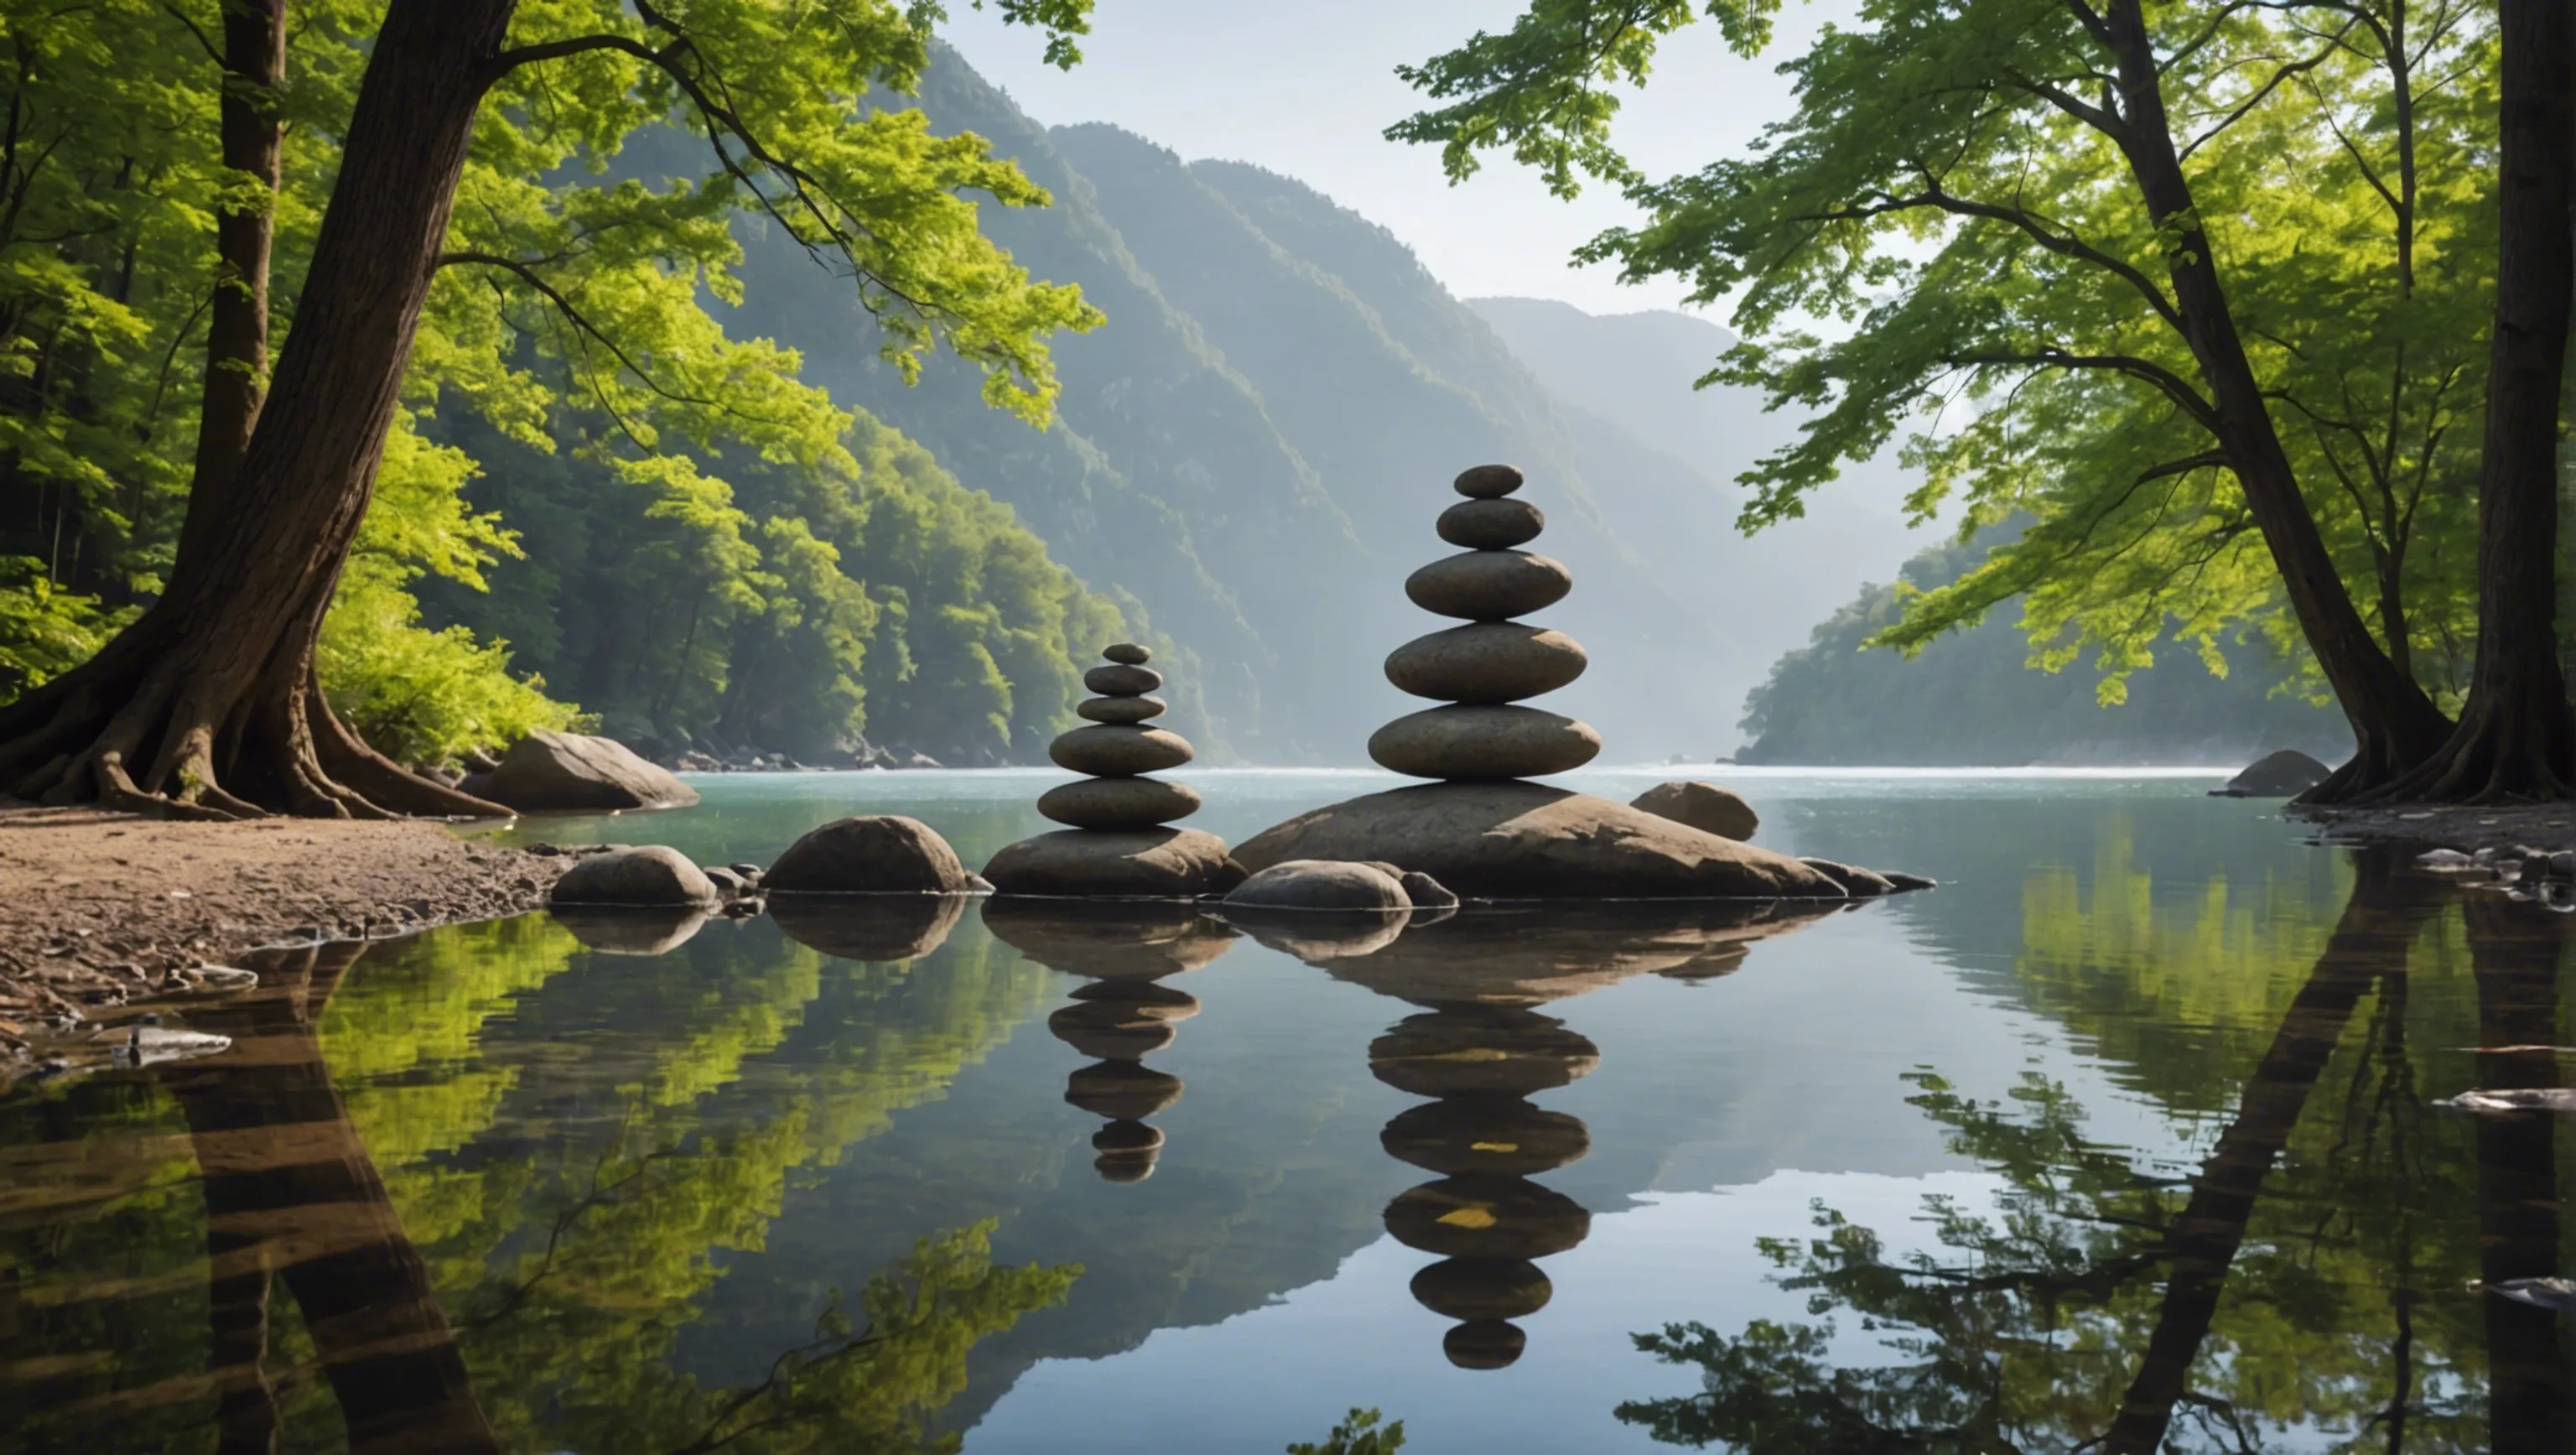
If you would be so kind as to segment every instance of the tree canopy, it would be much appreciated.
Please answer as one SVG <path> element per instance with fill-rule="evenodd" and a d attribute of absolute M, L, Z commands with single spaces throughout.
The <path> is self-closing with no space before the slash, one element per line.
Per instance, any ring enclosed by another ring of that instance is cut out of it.
<path fill-rule="evenodd" d="M 597 535 L 643 531 L 630 564 L 704 599 L 702 636 L 672 621 L 659 653 L 696 663 L 676 674 L 650 662 L 593 709 L 649 715 L 673 739 L 716 728 L 726 688 L 799 651 L 833 668 L 796 679 L 773 745 L 822 752 L 867 730 L 864 685 L 899 714 L 920 660 L 983 652 L 958 726 L 904 724 L 934 751 L 1001 753 L 1047 723 L 1090 637 L 1122 630 L 1120 612 L 1049 563 L 1038 541 L 877 426 L 800 380 L 797 352 L 728 331 L 710 310 L 739 300 L 743 229 L 791 237 L 876 321 L 876 352 L 908 378 L 935 349 L 979 369 L 987 402 L 1034 425 L 1049 418 L 1057 386 L 1045 338 L 1100 322 L 1075 288 L 1035 281 L 980 231 L 979 206 L 1045 206 L 1049 197 L 971 133 L 938 137 L 902 98 L 919 83 L 938 7 L 858 0 L 823 7 L 731 0 L 671 12 L 602 2 L 519 6 L 471 144 L 367 513 L 324 632 L 319 664 L 330 699 L 363 734 L 402 758 L 435 761 L 573 719 L 566 662 L 512 636 L 531 616 L 466 603 L 526 564 L 525 522 L 504 506 L 577 477 L 573 507 Z M 0 671 L 0 702 L 71 670 L 163 592 L 178 549 L 207 374 L 255 369 L 209 340 L 209 306 L 235 287 L 215 244 L 228 214 L 265 215 L 274 236 L 273 329 L 288 340 L 384 6 L 353 0 L 296 5 L 279 85 L 252 89 L 226 70 L 219 4 L 15 7 L 0 23 L 11 66 L 10 122 L 0 152 Z M 276 192 L 223 161 L 224 101 L 246 96 L 285 136 Z M 1006 17 L 1047 30 L 1049 59 L 1071 65 L 1088 7 L 1079 0 L 1002 0 Z M 861 537 L 868 518 L 979 564 L 908 578 Z M 749 478 L 818 482 L 745 510 Z M 688 137 L 643 165 L 630 141 Z"/>
<path fill-rule="evenodd" d="M 1395 139 L 1438 143 L 1454 179 L 1500 148 L 1570 195 L 1589 179 L 1617 185 L 1648 219 L 1596 237 L 1578 257 L 1688 284 L 1693 302 L 1729 305 L 1744 339 L 1706 378 L 1762 386 L 1778 406 L 1812 412 L 1798 439 L 1747 472 L 1746 530 L 1799 514 L 1840 469 L 1896 443 L 1925 474 L 1917 515 L 1954 506 L 1962 535 L 2023 512 L 2029 530 L 1958 581 L 1913 599 L 1876 642 L 1912 650 L 2020 595 L 2032 641 L 2062 660 L 2084 652 L 2114 681 L 2171 641 L 2212 660 L 2229 632 L 2251 624 L 2318 663 L 2356 719 L 2367 754 L 2383 729 L 2429 753 L 2440 722 L 2408 697 L 2458 705 L 2471 641 L 2476 430 L 2494 279 L 2495 13 L 2453 0 L 2096 7 L 2062 0 L 1874 0 L 1785 64 L 1799 108 L 1740 155 L 1670 179 L 1645 176 L 1613 143 L 1621 89 L 1644 83 L 1661 39 L 1705 17 L 1748 55 L 1768 39 L 1770 0 L 1535 0 L 1514 25 L 1402 72 L 1438 105 L 1389 129 Z"/>

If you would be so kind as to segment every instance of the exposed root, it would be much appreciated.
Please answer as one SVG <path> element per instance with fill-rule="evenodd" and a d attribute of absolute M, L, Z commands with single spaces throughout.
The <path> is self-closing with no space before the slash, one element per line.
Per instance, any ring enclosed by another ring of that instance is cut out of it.
<path fill-rule="evenodd" d="M 156 612 L 86 665 L 0 710 L 0 791 L 54 807 L 88 803 L 163 818 L 231 821 L 279 813 L 322 818 L 387 819 L 411 815 L 505 817 L 511 810 L 420 777 L 374 751 L 337 719 L 313 679 L 309 634 L 300 650 L 282 643 L 262 662 L 241 663 L 217 653 L 187 650 L 195 636 Z"/>

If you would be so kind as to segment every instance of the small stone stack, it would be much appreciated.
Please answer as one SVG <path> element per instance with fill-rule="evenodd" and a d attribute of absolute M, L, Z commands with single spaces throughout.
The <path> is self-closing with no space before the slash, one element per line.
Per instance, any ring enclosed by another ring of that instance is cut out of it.
<path fill-rule="evenodd" d="M 1046 791 L 1036 804 L 1042 816 L 1071 827 L 1017 841 L 994 853 L 982 875 L 1000 895 L 1081 898 L 1187 899 L 1226 892 L 1246 877 L 1221 838 L 1170 823 L 1199 810 L 1203 800 L 1189 785 L 1146 776 L 1193 760 L 1193 747 L 1176 733 L 1147 724 L 1168 709 L 1153 693 L 1164 679 L 1146 666 L 1151 652 L 1139 645 L 1118 642 L 1103 649 L 1108 664 L 1092 668 L 1083 680 L 1096 695 L 1075 709 L 1089 724 L 1061 734 L 1049 746 L 1054 764 L 1087 777 Z"/>
<path fill-rule="evenodd" d="M 1102 650 L 1108 664 L 1090 669 L 1084 685 L 1097 695 L 1078 704 L 1075 712 L 1090 724 L 1059 735 L 1049 746 L 1050 759 L 1061 768 L 1091 776 L 1050 790 L 1037 801 L 1041 815 L 1077 829 L 1105 831 L 1150 829 L 1190 815 L 1202 806 L 1200 795 L 1186 784 L 1142 776 L 1190 762 L 1195 752 L 1185 739 L 1166 729 L 1145 725 L 1168 709 L 1166 702 L 1149 694 L 1162 685 L 1162 676 L 1145 665 L 1152 653 L 1140 644 L 1116 643 Z"/>
<path fill-rule="evenodd" d="M 1468 549 L 1417 570 L 1406 582 L 1406 594 L 1418 607 L 1470 623 L 1417 638 L 1392 652 L 1384 665 L 1388 680 L 1401 690 L 1447 704 L 1397 719 L 1378 730 L 1367 744 L 1374 762 L 1408 776 L 1453 781 L 1506 780 L 1568 771 L 1590 761 L 1600 751 L 1600 736 L 1585 723 L 1517 703 L 1570 684 L 1586 669 L 1587 655 L 1569 636 L 1515 619 L 1561 601 L 1571 589 L 1570 571 L 1554 559 L 1518 549 L 1542 533 L 1545 516 L 1534 504 L 1511 498 L 1524 481 L 1512 465 L 1485 465 L 1468 469 L 1453 484 L 1465 500 L 1447 509 L 1436 522 L 1442 540 Z"/>

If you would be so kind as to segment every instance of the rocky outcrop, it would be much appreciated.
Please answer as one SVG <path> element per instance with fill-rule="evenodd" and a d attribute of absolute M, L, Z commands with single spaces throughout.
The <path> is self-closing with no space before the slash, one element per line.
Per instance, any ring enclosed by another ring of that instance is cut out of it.
<path fill-rule="evenodd" d="M 1761 820 L 1749 802 L 1731 790 L 1701 781 L 1669 781 L 1648 790 L 1630 802 L 1632 807 L 1730 840 L 1750 841 L 1758 830 Z"/>
<path fill-rule="evenodd" d="M 474 795 L 522 812 L 596 812 L 679 807 L 697 804 L 700 795 L 667 770 L 646 761 L 613 739 L 540 730 L 514 745 L 490 773 L 468 776 Z"/>
<path fill-rule="evenodd" d="M 2212 792 L 2212 796 L 2271 798 L 2284 798 L 2294 796 L 2325 781 L 2332 771 L 2326 764 L 2300 751 L 2285 749 L 2267 755 L 2240 772 L 2224 786 Z"/>
<path fill-rule="evenodd" d="M 1460 895 L 1498 899 L 1845 898 L 1845 891 L 1831 877 L 1793 858 L 1715 836 L 1629 806 L 1545 785 L 1505 781 L 1423 785 L 1370 795 L 1311 811 L 1265 831 L 1235 849 L 1235 859 L 1253 873 L 1293 860 L 1389 861 L 1431 876 Z"/>
<path fill-rule="evenodd" d="M 898 815 L 849 816 L 818 827 L 797 840 L 762 876 L 762 887 L 772 895 L 825 894 L 909 894 L 958 895 L 972 892 L 971 876 L 947 841 L 918 820 Z"/>

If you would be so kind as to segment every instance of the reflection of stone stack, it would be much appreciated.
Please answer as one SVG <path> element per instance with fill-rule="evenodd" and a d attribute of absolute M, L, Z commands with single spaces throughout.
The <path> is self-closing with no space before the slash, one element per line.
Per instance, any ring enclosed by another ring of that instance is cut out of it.
<path fill-rule="evenodd" d="M 1562 633 L 1513 620 L 1561 600 L 1572 587 L 1566 567 L 1547 557 L 1516 549 L 1539 536 L 1545 519 L 1536 506 L 1510 497 L 1522 486 L 1522 474 L 1511 466 L 1486 464 L 1459 475 L 1454 488 L 1468 499 L 1444 511 L 1436 526 L 1443 540 L 1469 549 L 1419 569 L 1406 582 L 1407 597 L 1423 609 L 1470 623 L 1417 638 L 1390 654 L 1384 670 L 1399 689 L 1448 704 L 1396 719 L 1371 736 L 1368 752 L 1379 765 L 1412 776 L 1446 780 L 1509 779 L 1567 771 L 1590 761 L 1600 750 L 1599 734 L 1582 722 L 1517 703 L 1570 684 L 1588 662 L 1582 648 Z"/>
<path fill-rule="evenodd" d="M 996 900 L 985 906 L 985 921 L 998 937 L 1037 962 L 1087 980 L 1049 1020 L 1050 1033 L 1093 1061 L 1069 1074 L 1065 1101 L 1108 1120 L 1092 1139 L 1099 1175 L 1112 1182 L 1137 1182 L 1151 1175 L 1164 1142 L 1163 1133 L 1145 1120 L 1177 1103 L 1185 1089 L 1181 1078 L 1141 1065 L 1143 1058 L 1173 1041 L 1176 1023 L 1198 1013 L 1198 999 L 1161 981 L 1211 962 L 1231 948 L 1233 931 L 1182 906 L 1114 906 Z"/>
<path fill-rule="evenodd" d="M 1190 815 L 1201 807 L 1201 797 L 1186 784 L 1141 776 L 1187 763 L 1195 756 L 1190 744 L 1174 732 L 1145 725 L 1166 711 L 1166 703 L 1150 694 L 1162 685 L 1163 677 L 1146 666 L 1151 653 L 1142 646 L 1120 642 L 1103 649 L 1109 664 L 1089 670 L 1084 685 L 1098 695 L 1079 704 L 1075 711 L 1090 724 L 1061 734 L 1050 744 L 1050 758 L 1061 768 L 1091 776 L 1046 792 L 1037 805 L 1043 816 L 1081 830 L 1119 830 L 1152 828 Z"/>
<path fill-rule="evenodd" d="M 1448 1002 L 1402 1021 L 1370 1046 L 1372 1072 L 1387 1085 L 1437 1100 L 1412 1107 L 1389 1122 L 1380 1137 L 1389 1155 L 1442 1176 L 1398 1195 L 1384 1213 L 1388 1231 L 1405 1245 L 1444 1257 L 1415 1275 L 1411 1290 L 1422 1305 L 1459 1322 L 1443 1340 L 1450 1361 L 1466 1368 L 1500 1368 L 1516 1361 L 1527 1339 L 1513 1320 L 1535 1313 L 1550 1300 L 1552 1284 L 1532 1260 L 1573 1249 L 1589 1232 L 1589 1213 L 1574 1201 L 1528 1178 L 1573 1162 L 1589 1151 L 1588 1131 L 1579 1119 L 1533 1106 L 1527 1096 L 1568 1084 L 1597 1065 L 1598 1048 L 1554 1019 L 1520 1007 Z"/>

